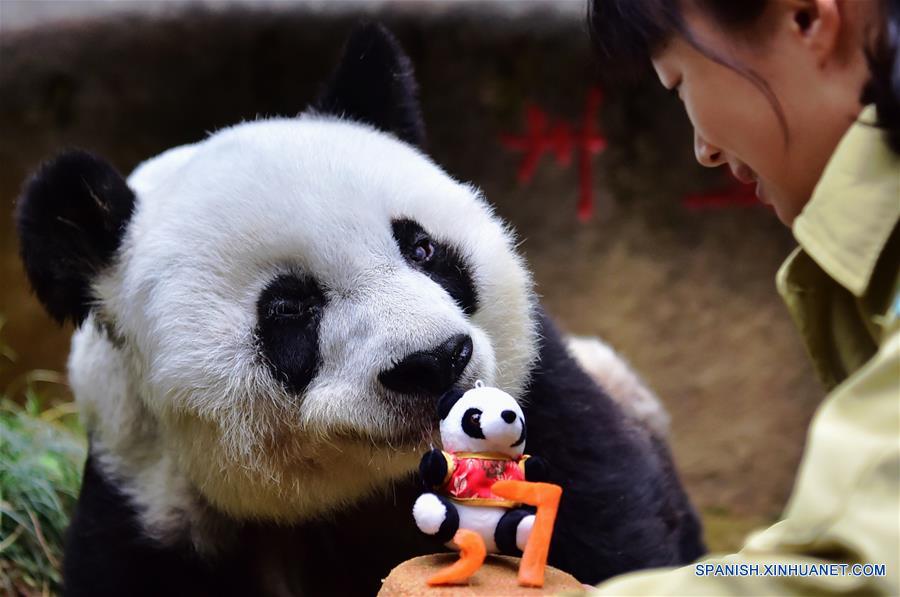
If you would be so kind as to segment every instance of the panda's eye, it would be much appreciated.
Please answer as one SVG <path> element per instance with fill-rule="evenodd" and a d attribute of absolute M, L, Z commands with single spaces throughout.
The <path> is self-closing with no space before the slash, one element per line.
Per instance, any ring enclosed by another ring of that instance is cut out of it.
<path fill-rule="evenodd" d="M 305 321 L 317 319 L 324 305 L 325 299 L 324 294 L 313 278 L 303 278 L 290 275 L 282 275 L 271 282 L 261 295 L 258 305 L 258 314 L 260 322 L 268 321 L 281 322 L 288 320 L 293 320 L 301 323 Z"/>
<path fill-rule="evenodd" d="M 476 313 L 478 306 L 478 299 L 470 268 L 460 252 L 449 240 L 434 240 L 430 233 L 414 220 L 404 218 L 391 221 L 392 232 L 401 256 L 408 265 L 427 276 L 444 288 L 447 293 L 467 316 Z"/>
<path fill-rule="evenodd" d="M 274 300 L 269 304 L 268 313 L 269 318 L 295 318 L 312 314 L 318 306 L 313 302 L 294 299 L 285 299 L 279 298 Z"/>
<path fill-rule="evenodd" d="M 420 263 L 427 263 L 433 257 L 435 250 L 434 245 L 428 237 L 424 237 L 416 242 L 412 249 L 412 253 L 411 257 L 413 261 Z"/>

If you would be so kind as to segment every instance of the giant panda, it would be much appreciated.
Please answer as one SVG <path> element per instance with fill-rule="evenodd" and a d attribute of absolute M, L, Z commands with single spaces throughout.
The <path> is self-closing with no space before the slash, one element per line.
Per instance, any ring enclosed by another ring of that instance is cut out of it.
<path fill-rule="evenodd" d="M 391 34 L 376 24 L 356 29 L 333 76 L 314 105 L 298 117 L 261 119 L 225 128 L 196 143 L 174 148 L 144 162 L 125 180 L 106 160 L 74 149 L 44 164 L 28 181 L 15 209 L 21 256 L 35 293 L 53 319 L 75 323 L 68 376 L 90 438 L 83 485 L 67 536 L 63 578 L 68 595 L 373 595 L 392 565 L 439 547 L 417 532 L 410 512 L 420 488 L 414 474 L 421 454 L 437 441 L 437 401 L 449 388 L 470 388 L 477 378 L 517 397 L 529 422 L 528 452 L 547 460 L 551 479 L 564 489 L 549 562 L 590 584 L 629 570 L 690 562 L 703 552 L 700 525 L 676 474 L 663 436 L 628 410 L 628 383 L 614 400 L 577 362 L 570 347 L 535 298 L 532 279 L 508 226 L 498 218 L 477 188 L 450 178 L 422 149 L 424 136 L 410 63 Z"/>

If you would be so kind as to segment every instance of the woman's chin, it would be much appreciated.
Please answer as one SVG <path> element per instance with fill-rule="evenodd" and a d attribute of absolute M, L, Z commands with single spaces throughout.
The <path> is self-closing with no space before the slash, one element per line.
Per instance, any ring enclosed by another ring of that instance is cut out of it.
<path fill-rule="evenodd" d="M 757 181 L 756 194 L 759 201 L 767 208 L 775 212 L 779 220 L 784 224 L 789 227 L 791 226 L 798 213 L 793 207 L 793 202 L 782 200 L 780 194 L 774 192 L 760 181 Z"/>

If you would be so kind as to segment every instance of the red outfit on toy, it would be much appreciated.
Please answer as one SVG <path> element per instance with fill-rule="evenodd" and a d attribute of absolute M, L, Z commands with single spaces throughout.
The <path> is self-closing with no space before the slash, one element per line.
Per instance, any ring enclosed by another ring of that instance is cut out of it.
<path fill-rule="evenodd" d="M 448 472 L 442 487 L 450 499 L 470 505 L 516 507 L 521 504 L 503 498 L 493 493 L 491 489 L 495 482 L 502 480 L 525 481 L 524 464 L 528 456 L 524 455 L 514 459 L 502 454 L 482 453 L 443 453 L 447 463 Z"/>

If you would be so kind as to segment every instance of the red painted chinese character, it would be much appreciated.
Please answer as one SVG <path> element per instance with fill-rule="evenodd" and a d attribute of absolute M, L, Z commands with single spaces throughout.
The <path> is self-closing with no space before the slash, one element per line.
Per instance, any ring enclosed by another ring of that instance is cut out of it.
<path fill-rule="evenodd" d="M 585 221 L 590 217 L 593 211 L 592 157 L 604 150 L 607 144 L 605 137 L 596 130 L 596 120 L 602 100 L 602 91 L 598 88 L 593 88 L 588 93 L 581 125 L 573 131 L 568 123 L 562 121 L 552 127 L 545 112 L 538 107 L 532 105 L 527 108 L 526 115 L 527 132 L 521 135 L 501 134 L 501 142 L 507 149 L 525 152 L 517 174 L 518 181 L 524 185 L 531 181 L 540 159 L 547 152 L 555 155 L 557 163 L 565 167 L 571 165 L 573 153 L 577 151 L 580 194 L 577 211 L 580 220 Z"/>

